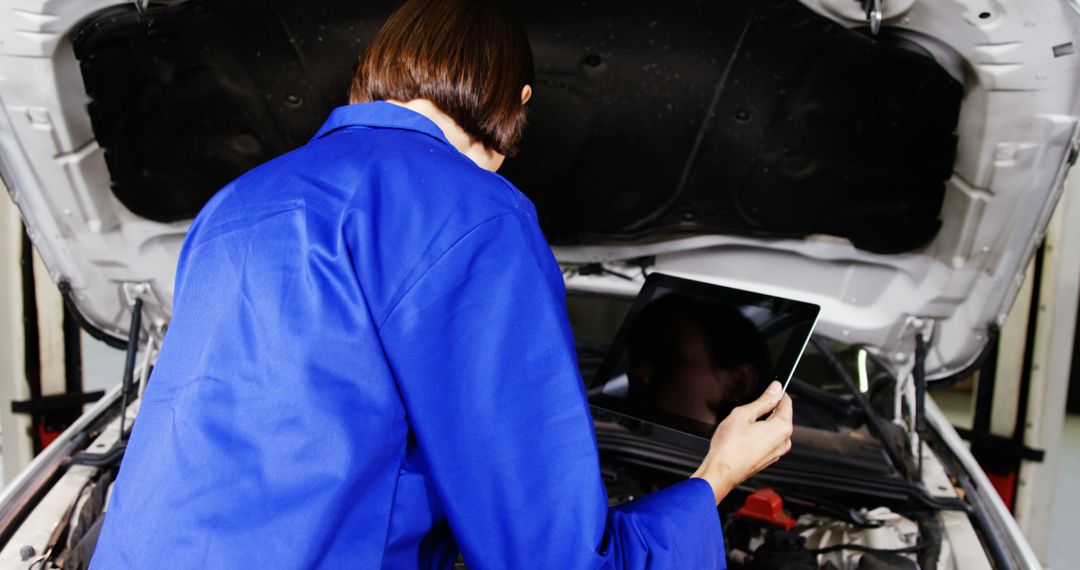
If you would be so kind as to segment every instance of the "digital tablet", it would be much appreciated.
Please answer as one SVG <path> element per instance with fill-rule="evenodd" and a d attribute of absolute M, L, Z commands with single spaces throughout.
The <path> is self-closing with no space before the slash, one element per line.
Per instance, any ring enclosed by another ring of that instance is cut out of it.
<path fill-rule="evenodd" d="M 707 438 L 734 407 L 756 400 L 773 380 L 781 382 L 785 390 L 815 326 L 820 308 L 815 304 L 654 273 L 649 275 L 618 331 L 603 362 L 588 389 L 589 403 L 596 408 L 693 435 Z"/>

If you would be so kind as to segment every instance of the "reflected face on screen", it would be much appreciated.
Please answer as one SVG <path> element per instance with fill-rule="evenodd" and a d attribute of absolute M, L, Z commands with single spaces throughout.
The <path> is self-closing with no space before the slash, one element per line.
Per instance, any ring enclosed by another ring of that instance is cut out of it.
<path fill-rule="evenodd" d="M 677 294 L 669 294 L 647 305 L 635 321 L 627 336 L 629 399 L 634 406 L 682 416 L 709 424 L 717 424 L 735 407 L 753 400 L 768 377 L 769 355 L 767 346 L 756 326 L 736 309 Z"/>

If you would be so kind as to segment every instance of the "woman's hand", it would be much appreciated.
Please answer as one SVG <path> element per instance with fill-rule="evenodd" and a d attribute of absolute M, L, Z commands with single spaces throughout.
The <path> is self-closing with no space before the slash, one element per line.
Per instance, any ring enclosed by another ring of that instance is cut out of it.
<path fill-rule="evenodd" d="M 774 381 L 762 396 L 755 401 L 736 408 L 717 428 L 711 440 L 709 451 L 699 468 L 692 476 L 706 480 L 712 486 L 717 504 L 737 485 L 774 462 L 791 449 L 792 421 L 792 406 L 790 398 L 786 394 L 781 398 L 781 385 Z M 772 414 L 764 421 L 757 420 L 771 410 Z"/>

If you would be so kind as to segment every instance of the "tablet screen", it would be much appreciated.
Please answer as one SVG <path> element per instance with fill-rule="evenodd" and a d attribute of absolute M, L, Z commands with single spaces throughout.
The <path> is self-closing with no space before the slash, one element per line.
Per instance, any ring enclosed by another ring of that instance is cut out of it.
<path fill-rule="evenodd" d="M 786 387 L 816 323 L 820 307 L 808 303 L 654 273 L 649 276 L 622 324 L 589 389 L 590 405 L 707 438 L 734 407 L 756 400 L 774 379 Z"/>

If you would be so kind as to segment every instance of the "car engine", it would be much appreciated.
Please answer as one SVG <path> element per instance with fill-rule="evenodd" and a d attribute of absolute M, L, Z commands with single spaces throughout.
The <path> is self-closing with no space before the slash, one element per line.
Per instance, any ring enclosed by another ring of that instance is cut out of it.
<path fill-rule="evenodd" d="M 905 516 L 886 507 L 860 508 L 844 511 L 843 516 L 831 516 L 821 512 L 836 509 L 831 505 L 815 505 L 812 500 L 802 499 L 785 504 L 782 494 L 769 487 L 740 486 L 720 507 L 728 566 L 732 569 L 815 569 L 846 570 L 948 568 L 952 566 L 939 564 L 941 547 L 940 532 L 932 515 L 909 513 Z M 652 483 L 634 479 L 627 471 L 605 470 L 611 504 L 621 504 L 653 489 Z M 742 505 L 733 511 L 728 503 Z"/>

